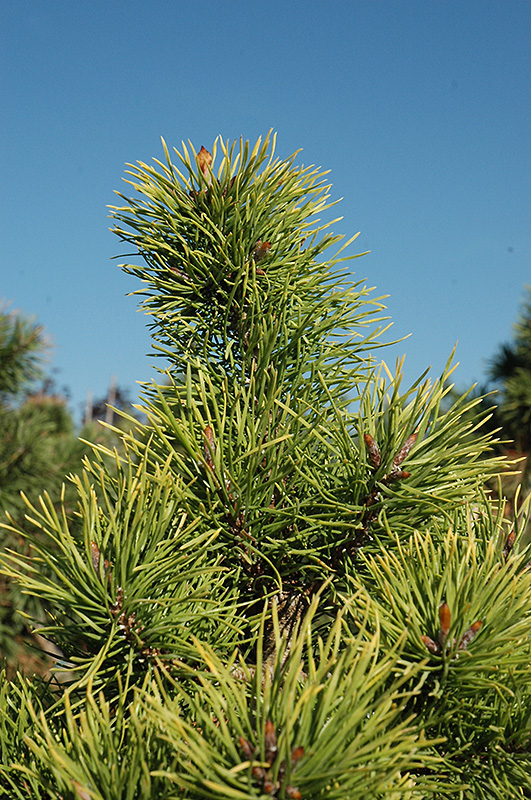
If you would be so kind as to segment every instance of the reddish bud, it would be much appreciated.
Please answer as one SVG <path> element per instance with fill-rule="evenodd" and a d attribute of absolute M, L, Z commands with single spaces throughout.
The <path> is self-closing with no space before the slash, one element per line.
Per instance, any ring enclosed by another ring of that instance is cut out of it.
<path fill-rule="evenodd" d="M 471 642 L 479 631 L 482 626 L 482 621 L 477 621 L 473 623 L 463 636 L 459 644 L 459 649 L 466 649 Z"/>
<path fill-rule="evenodd" d="M 213 431 L 211 427 L 207 426 L 204 431 L 204 454 L 205 460 L 210 469 L 213 469 L 214 465 L 213 457 L 215 453 L 215 444 Z"/>
<path fill-rule="evenodd" d="M 418 430 L 411 435 L 407 438 L 402 447 L 398 452 L 394 458 L 392 465 L 393 471 L 405 460 L 415 443 L 418 435 Z"/>
<path fill-rule="evenodd" d="M 202 146 L 197 156 L 197 161 L 200 168 L 205 178 L 210 185 L 211 182 L 211 175 L 210 168 L 212 164 L 212 155 Z"/>
<path fill-rule="evenodd" d="M 168 268 L 173 273 L 183 280 L 189 283 L 191 283 L 192 282 L 189 276 L 179 268 L 170 265 Z"/>
<path fill-rule="evenodd" d="M 265 782 L 266 780 L 266 771 L 264 768 L 256 766 L 252 768 L 252 773 L 254 777 Z"/>
<path fill-rule="evenodd" d="M 440 646 L 429 637 L 424 635 L 420 637 L 422 642 L 427 648 L 431 653 L 436 654 L 440 651 Z"/>
<path fill-rule="evenodd" d="M 411 473 L 404 470 L 393 470 L 389 475 L 389 480 L 393 482 L 406 479 L 411 476 Z"/>
<path fill-rule="evenodd" d="M 254 749 L 250 743 L 245 739 L 241 736 L 239 736 L 239 741 L 241 749 L 244 755 L 247 760 L 252 760 L 254 756 Z"/>
<path fill-rule="evenodd" d="M 98 547 L 94 541 L 91 541 L 91 558 L 93 567 L 96 572 L 99 570 L 100 556 L 100 551 Z"/>
<path fill-rule="evenodd" d="M 304 747 L 300 746 L 293 749 L 291 755 L 291 761 L 292 767 L 303 757 L 304 753 Z"/>
<path fill-rule="evenodd" d="M 287 786 L 286 789 L 286 795 L 293 800 L 302 800 L 302 796 L 298 788 L 297 787 Z"/>
<path fill-rule="evenodd" d="M 270 765 L 274 761 L 277 751 L 277 738 L 272 720 L 267 720 L 265 727 L 265 756 L 266 760 Z"/>
<path fill-rule="evenodd" d="M 121 586 L 117 586 L 116 600 L 112 607 L 111 613 L 115 616 L 122 610 L 123 606 L 123 590 Z"/>
<path fill-rule="evenodd" d="M 253 258 L 256 263 L 258 263 L 264 258 L 268 255 L 271 249 L 271 242 L 263 242 L 259 240 L 256 245 L 253 251 Z"/>
<path fill-rule="evenodd" d="M 508 535 L 505 544 L 504 548 L 503 553 L 504 558 L 507 559 L 514 545 L 516 537 L 516 533 L 513 529 Z"/>
<path fill-rule="evenodd" d="M 445 601 L 439 608 L 440 632 L 441 644 L 443 644 L 447 637 L 450 629 L 451 623 L 451 613 L 448 605 Z"/>
<path fill-rule="evenodd" d="M 96 573 L 100 574 L 99 573 L 101 558 L 101 553 L 98 547 L 94 541 L 91 541 L 91 559 L 93 567 Z M 103 571 L 106 576 L 110 578 L 110 564 L 108 560 L 104 559 L 103 564 Z"/>
<path fill-rule="evenodd" d="M 368 434 L 364 434 L 364 439 L 368 452 L 369 456 L 369 460 L 373 467 L 378 468 L 381 463 L 381 455 L 378 446 L 376 442 L 372 436 Z"/>

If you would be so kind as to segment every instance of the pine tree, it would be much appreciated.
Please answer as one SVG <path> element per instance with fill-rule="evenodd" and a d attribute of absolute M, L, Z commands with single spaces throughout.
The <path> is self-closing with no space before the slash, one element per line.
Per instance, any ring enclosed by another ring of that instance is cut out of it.
<path fill-rule="evenodd" d="M 517 320 L 514 326 L 514 341 L 508 344 L 501 345 L 498 351 L 492 359 L 490 367 L 490 377 L 500 388 L 501 393 L 500 410 L 500 418 L 505 428 L 520 450 L 529 452 L 531 446 L 531 287 L 527 287 Z"/>
<path fill-rule="evenodd" d="M 498 391 L 494 399 L 497 405 L 495 417 L 502 429 L 504 437 L 509 440 L 510 456 L 519 459 L 517 477 L 511 493 L 513 498 L 519 485 L 528 493 L 530 486 L 530 468 L 529 458 L 531 451 L 531 287 L 527 287 L 517 320 L 514 326 L 514 337 L 511 343 L 501 345 L 490 363 L 490 377 Z"/>
<path fill-rule="evenodd" d="M 42 491 L 46 491 L 59 502 L 65 473 L 81 461 L 81 447 L 74 432 L 73 420 L 62 397 L 45 390 L 44 357 L 47 345 L 43 328 L 20 313 L 0 310 L 0 510 L 3 515 L 6 511 L 22 525 L 24 520 L 24 504 L 21 491 L 34 502 Z M 35 616 L 36 606 L 29 598 L 22 597 L 15 584 L 1 580 L 2 601 L 0 607 L 0 654 L 6 658 L 18 660 L 29 656 L 24 647 L 25 625 L 18 611 L 30 608 Z M 0 546 L 26 548 L 19 536 L 0 531 Z"/>
<path fill-rule="evenodd" d="M 480 433 L 484 416 L 470 413 L 480 402 L 466 393 L 447 406 L 451 363 L 439 380 L 423 377 L 403 391 L 400 361 L 393 372 L 378 357 L 387 326 L 381 302 L 350 276 L 348 248 L 321 218 L 332 205 L 324 171 L 275 158 L 273 136 L 255 144 L 217 140 L 211 152 L 183 145 L 173 158 L 164 144 L 164 160 L 130 167 L 129 182 L 135 194 L 113 210 L 117 235 L 142 259 L 123 268 L 139 278 L 156 349 L 171 366 L 143 390 L 145 424 L 135 421 L 112 470 L 100 445 L 77 478 L 79 535 L 73 536 L 70 519 L 44 497 L 27 511 L 35 531 L 19 531 L 32 545 L 32 557 L 4 557 L 4 572 L 47 607 L 46 634 L 66 655 L 55 680 L 3 679 L 0 704 L 1 785 L 6 796 L 111 800 L 118 798 L 290 798 L 342 800 L 361 798 L 517 798 L 531 795 L 530 555 L 518 542 L 526 510 L 511 525 L 481 487 L 502 466 L 489 435 Z"/>
<path fill-rule="evenodd" d="M 512 517 L 531 489 L 531 465 L 529 456 L 531 452 L 531 287 L 527 287 L 514 328 L 513 341 L 499 345 L 496 353 L 489 360 L 488 381 L 474 389 L 484 411 L 489 417 L 487 424 L 492 433 L 498 433 L 496 451 L 506 457 L 506 471 L 489 482 L 490 490 L 496 494 L 502 493 L 507 499 L 505 513 Z M 525 537 L 531 539 L 531 526 L 528 525 Z"/>
<path fill-rule="evenodd" d="M 25 516 L 25 500 L 36 503 L 41 493 L 46 493 L 55 507 L 62 506 L 70 516 L 75 503 L 74 491 L 69 486 L 63 487 L 66 474 L 80 470 L 83 456 L 88 453 L 88 447 L 79 440 L 74 421 L 65 397 L 55 391 L 54 382 L 45 372 L 44 358 L 48 347 L 44 328 L 21 313 L 0 310 L 0 513 L 5 521 L 5 513 L 16 521 L 18 527 L 27 527 Z M 34 668 L 43 658 L 28 630 L 24 615 L 30 614 L 34 622 L 43 620 L 39 600 L 22 594 L 17 582 L 0 580 L 0 655 L 12 666 L 28 663 Z M 28 554 L 28 542 L 15 531 L 0 530 L 0 549 L 10 548 Z M 84 427 L 83 435 L 91 434 L 95 442 L 116 442 L 115 435 L 93 425 Z"/>

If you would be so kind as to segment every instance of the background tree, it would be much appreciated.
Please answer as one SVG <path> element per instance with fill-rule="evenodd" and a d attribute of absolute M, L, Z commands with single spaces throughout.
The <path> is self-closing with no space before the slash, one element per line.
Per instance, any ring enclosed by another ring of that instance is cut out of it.
<path fill-rule="evenodd" d="M 531 451 L 531 288 L 527 286 L 525 296 L 514 329 L 514 338 L 512 342 L 501 346 L 491 361 L 489 375 L 498 391 L 495 400 L 498 406 L 496 416 L 502 427 L 504 437 L 512 441 L 513 455 L 521 459 L 519 477 L 526 494 L 530 487 L 530 471 L 529 458 Z"/>
<path fill-rule="evenodd" d="M 517 798 L 531 793 L 530 553 L 519 547 L 521 518 L 511 526 L 481 488 L 500 467 L 490 436 L 475 435 L 485 417 L 471 414 L 478 401 L 466 394 L 445 406 L 451 365 L 434 383 L 425 377 L 402 391 L 400 362 L 394 373 L 375 358 L 385 326 L 381 305 L 360 282 L 353 284 L 339 240 L 320 219 L 331 205 L 324 171 L 275 158 L 270 136 L 256 144 L 216 142 L 212 153 L 183 146 L 175 165 L 165 147 L 165 160 L 130 168 L 134 196 L 114 211 L 117 233 L 143 260 L 123 268 L 140 278 L 156 346 L 171 363 L 166 379 L 146 387 L 143 400 L 147 421 L 126 433 L 112 470 L 99 446 L 77 479 L 79 535 L 72 535 L 71 520 L 44 498 L 29 509 L 34 531 L 9 528 L 32 543 L 32 557 L 5 556 L 3 570 L 47 610 L 46 633 L 65 653 L 63 688 L 26 678 L 0 685 L 0 784 L 9 796 L 80 798 L 291 798 L 343 800 L 358 798 Z"/>
<path fill-rule="evenodd" d="M 59 501 L 62 481 L 67 470 L 74 463 L 79 464 L 80 449 L 74 434 L 74 425 L 63 398 L 38 389 L 39 383 L 44 379 L 43 360 L 46 344 L 43 328 L 20 314 L 3 310 L 0 316 L 0 509 L 22 523 L 25 509 L 21 491 L 34 502 L 42 491 L 48 492 Z M 21 646 L 25 625 L 19 612 L 29 605 L 35 611 L 35 604 L 25 601 L 16 585 L 3 579 L 1 589 L 0 622 L 0 652 L 7 658 L 27 658 L 27 654 Z M 4 532 L 1 540 L 2 548 L 10 546 L 25 549 L 26 545 L 17 537 Z"/>
<path fill-rule="evenodd" d="M 36 503 L 41 494 L 47 494 L 55 508 L 63 507 L 75 528 L 74 515 L 77 493 L 65 476 L 80 470 L 83 457 L 89 452 L 89 447 L 81 441 L 64 393 L 57 392 L 54 381 L 44 369 L 47 344 L 43 328 L 20 313 L 4 311 L 0 315 L 0 512 L 4 521 L 8 515 L 21 528 L 27 528 L 25 517 L 27 502 Z M 22 594 L 16 584 L 3 578 L 0 588 L 0 653 L 9 663 L 34 668 L 48 665 L 34 645 L 34 639 L 27 636 L 27 622 L 24 615 L 30 614 L 34 621 L 43 619 L 38 600 Z M 83 427 L 81 434 L 107 446 L 120 445 L 119 437 L 98 424 Z M 17 534 L 5 530 L 0 532 L 0 547 L 30 554 L 28 542 Z"/>
<path fill-rule="evenodd" d="M 512 342 L 502 344 L 490 360 L 487 382 L 475 388 L 473 393 L 487 417 L 486 426 L 498 440 L 495 444 L 496 451 L 507 458 L 507 468 L 502 474 L 489 482 L 489 488 L 495 495 L 500 494 L 507 498 L 506 512 L 512 516 L 516 507 L 523 501 L 531 488 L 529 456 L 531 452 L 531 288 L 528 287 L 514 329 L 514 338 Z"/>

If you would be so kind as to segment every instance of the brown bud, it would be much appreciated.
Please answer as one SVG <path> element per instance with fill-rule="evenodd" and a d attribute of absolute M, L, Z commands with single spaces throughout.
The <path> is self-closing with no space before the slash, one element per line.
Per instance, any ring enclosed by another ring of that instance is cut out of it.
<path fill-rule="evenodd" d="M 369 460 L 373 467 L 378 468 L 381 463 L 381 455 L 377 444 L 373 437 L 369 434 L 364 434 L 364 439 L 368 452 L 369 456 Z"/>
<path fill-rule="evenodd" d="M 274 726 L 271 720 L 267 720 L 265 727 L 265 756 L 266 760 L 270 765 L 274 761 L 277 751 L 277 738 Z"/>
<path fill-rule="evenodd" d="M 215 454 L 215 444 L 213 431 L 211 427 L 207 425 L 204 431 L 204 454 L 205 460 L 210 469 L 213 469 L 214 465 L 213 457 Z"/>
<path fill-rule="evenodd" d="M 504 548 L 503 553 L 504 558 L 507 559 L 514 545 L 516 537 L 516 533 L 513 529 L 508 535 L 505 544 Z"/>
<path fill-rule="evenodd" d="M 211 153 L 202 146 L 197 156 L 197 161 L 200 168 L 209 185 L 211 182 L 211 175 L 210 168 L 212 164 L 212 157 Z"/>
<path fill-rule="evenodd" d="M 395 481 L 404 480 L 411 476 L 411 473 L 404 470 L 397 470 L 393 469 L 388 477 L 389 481 L 393 482 Z"/>
<path fill-rule="evenodd" d="M 263 243 L 260 239 L 256 245 L 253 251 L 253 258 L 256 264 L 258 263 L 264 258 L 268 255 L 271 249 L 271 243 L 267 241 Z"/>
<path fill-rule="evenodd" d="M 451 613 L 448 605 L 445 601 L 439 608 L 440 631 L 440 635 L 441 645 L 445 642 L 449 632 L 451 624 Z"/>
<path fill-rule="evenodd" d="M 177 267 L 169 265 L 169 270 L 176 275 L 181 279 L 189 283 L 191 283 L 192 282 L 190 278 L 187 274 Z"/>
<path fill-rule="evenodd" d="M 91 558 L 93 567 L 96 572 L 99 570 L 100 556 L 100 551 L 98 547 L 94 541 L 91 541 Z"/>
<path fill-rule="evenodd" d="M 254 756 L 254 749 L 250 743 L 245 739 L 241 736 L 239 736 L 239 740 L 240 746 L 245 758 L 248 760 L 252 760 Z"/>
<path fill-rule="evenodd" d="M 302 800 L 302 796 L 298 788 L 297 787 L 287 786 L 286 789 L 286 795 L 292 800 Z"/>
<path fill-rule="evenodd" d="M 260 780 L 265 781 L 266 779 L 266 770 L 262 767 L 261 767 L 256 766 L 252 768 L 252 773 L 254 777 Z"/>
<path fill-rule="evenodd" d="M 291 755 L 291 759 L 292 767 L 303 757 L 304 753 L 304 747 L 300 746 L 293 749 Z"/>
<path fill-rule="evenodd" d="M 392 463 L 392 469 L 394 470 L 405 460 L 412 448 L 416 441 L 418 435 L 418 431 L 416 431 L 407 438 L 402 447 L 395 456 Z"/>
<path fill-rule="evenodd" d="M 420 637 L 422 642 L 427 648 L 431 653 L 436 654 L 440 651 L 439 645 L 435 642 L 428 636 L 423 635 Z"/>
<path fill-rule="evenodd" d="M 479 631 L 482 626 L 482 621 L 477 621 L 472 624 L 463 636 L 459 644 L 459 649 L 466 649 L 467 647 L 474 638 Z"/>
<path fill-rule="evenodd" d="M 113 616 L 117 616 L 118 612 L 122 611 L 123 605 L 123 598 L 124 600 L 123 590 L 121 586 L 117 587 L 116 599 L 115 603 L 111 607 L 111 612 Z"/>
<path fill-rule="evenodd" d="M 91 559 L 94 570 L 99 575 L 100 564 L 101 560 L 101 553 L 97 545 L 94 541 L 91 541 Z M 103 571 L 104 575 L 110 578 L 110 564 L 108 560 L 104 559 L 103 564 Z"/>

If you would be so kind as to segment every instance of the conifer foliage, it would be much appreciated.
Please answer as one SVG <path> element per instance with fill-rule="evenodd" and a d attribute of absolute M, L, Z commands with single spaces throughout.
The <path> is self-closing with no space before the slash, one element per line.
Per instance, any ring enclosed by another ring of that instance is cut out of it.
<path fill-rule="evenodd" d="M 45 378 L 43 364 L 47 343 L 43 328 L 19 312 L 0 307 L 0 516 L 5 520 L 4 513 L 9 513 L 22 525 L 25 507 L 21 493 L 35 501 L 44 490 L 58 503 L 61 497 L 64 475 L 81 464 L 82 446 L 75 434 L 74 424 L 64 398 L 50 391 L 50 380 Z M 33 657 L 25 648 L 27 629 L 20 611 L 26 610 L 36 614 L 38 604 L 31 598 L 21 596 L 18 586 L 1 576 L 0 581 L 0 654 L 9 661 L 27 659 Z M 0 529 L 0 549 L 7 547 L 25 550 L 27 545 L 16 532 L 10 533 Z"/>
<path fill-rule="evenodd" d="M 255 143 L 216 141 L 211 152 L 185 145 L 152 166 L 139 163 L 128 174 L 130 192 L 113 211 L 118 237 L 141 259 L 122 268 L 141 279 L 142 306 L 151 323 L 154 345 L 171 366 L 161 379 L 143 387 L 144 424 L 135 420 L 113 465 L 101 444 L 77 479 L 79 533 L 72 535 L 71 520 L 44 497 L 27 510 L 33 529 L 19 532 L 32 544 L 30 557 L 6 553 L 2 570 L 47 609 L 46 635 L 65 654 L 49 681 L 20 677 L 0 684 L 0 786 L 7 797 L 94 799 L 139 798 L 355 800 L 359 798 L 518 798 L 531 793 L 531 585 L 530 556 L 519 542 L 526 507 L 514 524 L 505 522 L 502 502 L 495 505 L 480 489 L 501 467 L 488 434 L 482 435 L 479 399 L 464 395 L 448 405 L 450 367 L 434 382 L 424 376 L 411 388 L 401 389 L 401 363 L 393 374 L 378 357 L 387 325 L 381 303 L 350 274 L 350 244 L 331 233 L 329 188 L 324 171 L 274 157 L 274 136 Z"/>

